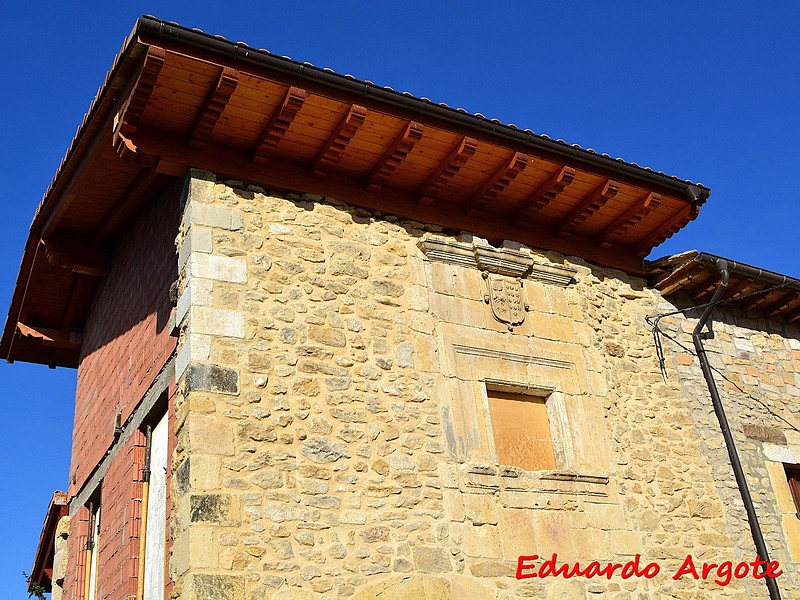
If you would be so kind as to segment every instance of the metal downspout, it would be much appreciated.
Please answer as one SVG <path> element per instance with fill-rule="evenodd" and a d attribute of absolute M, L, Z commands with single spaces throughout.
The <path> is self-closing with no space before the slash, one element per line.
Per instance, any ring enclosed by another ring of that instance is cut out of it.
<path fill-rule="evenodd" d="M 722 295 L 727 287 L 730 277 L 728 270 L 728 265 L 725 260 L 719 259 L 714 263 L 721 276 L 721 281 L 710 302 L 693 331 L 692 337 L 700 364 L 711 398 L 714 410 L 721 428 L 729 458 L 747 515 L 752 536 L 758 555 L 765 564 L 769 563 L 770 559 L 741 464 L 724 410 L 722 403 L 702 341 L 702 330 L 710 318 L 716 303 Z M 764 577 L 771 600 L 780 600 L 781 596 L 775 579 L 771 577 Z"/>

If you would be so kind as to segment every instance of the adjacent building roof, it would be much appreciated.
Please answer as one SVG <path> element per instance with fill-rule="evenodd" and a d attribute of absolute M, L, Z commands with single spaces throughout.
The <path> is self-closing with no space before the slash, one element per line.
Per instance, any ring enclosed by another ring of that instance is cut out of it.
<path fill-rule="evenodd" d="M 721 260 L 725 261 L 730 274 L 730 281 L 721 301 L 734 303 L 746 311 L 757 311 L 771 318 L 784 320 L 790 323 L 800 320 L 800 280 L 784 275 L 711 254 L 694 250 L 659 259 L 651 263 L 650 281 L 665 296 L 682 296 L 695 304 L 701 304 L 710 300 L 719 284 L 720 275 L 716 265 Z"/>
<path fill-rule="evenodd" d="M 34 217 L 0 346 L 0 354 L 8 359 L 77 366 L 82 325 L 98 282 L 108 269 L 108 247 L 141 208 L 165 183 L 195 167 L 271 189 L 301 191 L 336 197 L 370 209 L 477 233 L 491 240 L 513 239 L 535 247 L 551 249 L 640 275 L 646 273 L 641 258 L 696 217 L 709 192 L 708 188 L 541 135 L 380 86 L 149 17 L 142 17 L 125 43 L 69 149 Z"/>
<path fill-rule="evenodd" d="M 51 592 L 54 563 L 54 549 L 56 533 L 59 520 L 68 514 L 67 497 L 66 492 L 55 491 L 51 499 L 42 528 L 41 534 L 29 580 L 29 590 L 33 584 L 38 584 L 44 587 L 47 592 Z"/>

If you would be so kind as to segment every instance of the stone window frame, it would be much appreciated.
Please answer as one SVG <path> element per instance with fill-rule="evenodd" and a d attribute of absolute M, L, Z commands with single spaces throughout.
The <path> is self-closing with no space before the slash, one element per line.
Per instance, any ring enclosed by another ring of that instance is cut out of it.
<path fill-rule="evenodd" d="M 489 410 L 487 389 L 524 395 L 545 396 L 552 438 L 557 461 L 556 470 L 527 471 L 518 467 L 500 465 L 497 459 L 490 417 L 488 421 L 489 446 L 496 457 L 494 463 L 470 461 L 460 465 L 461 490 L 471 488 L 501 492 L 522 493 L 529 492 L 555 494 L 580 495 L 599 498 L 608 498 L 610 494 L 608 473 L 577 472 L 574 464 L 575 456 L 567 413 L 565 394 L 553 387 L 536 385 L 487 377 L 477 378 L 481 394 L 480 402 L 488 416 Z"/>
<path fill-rule="evenodd" d="M 555 468 L 549 471 L 572 471 L 575 467 L 575 456 L 571 441 L 573 439 L 568 420 L 564 394 L 552 387 L 523 384 L 491 378 L 483 378 L 481 401 L 486 412 L 490 416 L 487 422 L 489 430 L 489 444 L 493 455 L 497 457 L 494 432 L 489 405 L 489 392 L 493 391 L 524 396 L 530 396 L 544 399 L 549 425 L 551 441 L 556 464 Z M 546 470 L 527 471 L 533 473 Z M 500 465 L 499 458 L 497 463 L 499 467 L 506 465 Z"/>
<path fill-rule="evenodd" d="M 783 463 L 783 466 L 791 496 L 797 511 L 796 514 L 797 518 L 800 519 L 800 465 Z"/>

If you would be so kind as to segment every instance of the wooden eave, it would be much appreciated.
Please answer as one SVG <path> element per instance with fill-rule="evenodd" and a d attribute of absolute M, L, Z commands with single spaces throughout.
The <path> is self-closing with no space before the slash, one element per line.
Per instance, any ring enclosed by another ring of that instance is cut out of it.
<path fill-rule="evenodd" d="M 143 16 L 125 44 L 35 216 L 0 347 L 5 358 L 65 366 L 77 366 L 80 346 L 67 342 L 80 332 L 114 238 L 167 181 L 185 176 L 194 167 L 275 190 L 317 193 L 381 212 L 476 233 L 495 242 L 510 238 L 537 248 L 554 250 L 638 275 L 645 274 L 642 258 L 695 217 L 709 193 L 707 188 L 466 113 L 188 29 Z M 99 254 L 95 265 L 75 264 L 79 257 L 87 257 L 87 244 L 59 247 L 66 256 L 53 258 L 47 251 L 51 239 L 84 241 Z M 44 329 L 58 335 L 31 335 Z"/>
<path fill-rule="evenodd" d="M 743 311 L 762 315 L 768 318 L 793 323 L 800 320 L 800 280 L 728 259 L 724 259 L 729 265 L 730 281 L 721 300 L 735 305 Z M 720 282 L 720 275 L 714 264 L 719 257 L 695 251 L 680 254 L 651 262 L 648 278 L 651 284 L 665 296 L 674 298 L 683 304 L 700 305 L 710 301 Z"/>
<path fill-rule="evenodd" d="M 59 520 L 68 514 L 67 497 L 66 493 L 57 490 L 51 498 L 42 528 L 39 542 L 30 575 L 29 585 L 36 583 L 44 587 L 46 592 L 51 592 L 54 561 L 54 547 L 56 530 Z"/>

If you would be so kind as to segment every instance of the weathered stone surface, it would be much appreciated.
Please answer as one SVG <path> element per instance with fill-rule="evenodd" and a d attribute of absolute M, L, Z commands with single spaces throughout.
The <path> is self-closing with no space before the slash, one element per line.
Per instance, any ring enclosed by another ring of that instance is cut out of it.
<path fill-rule="evenodd" d="M 240 576 L 203 574 L 192 574 L 192 596 L 193 600 L 244 600 L 244 578 Z"/>
<path fill-rule="evenodd" d="M 346 344 L 346 338 L 344 333 L 338 330 L 316 326 L 312 326 L 309 330 L 309 337 L 314 340 L 328 346 L 337 347 L 344 347 Z"/>
<path fill-rule="evenodd" d="M 510 562 L 494 561 L 482 561 L 470 565 L 470 573 L 477 577 L 513 577 L 516 571 L 516 564 Z"/>
<path fill-rule="evenodd" d="M 452 569 L 449 556 L 445 549 L 438 547 L 415 546 L 412 550 L 414 563 L 417 570 L 424 573 L 448 572 Z"/>
<path fill-rule="evenodd" d="M 742 425 L 743 432 L 748 438 L 759 441 L 785 445 L 787 442 L 786 436 L 781 429 L 757 424 L 746 423 Z"/>
<path fill-rule="evenodd" d="M 246 263 L 243 259 L 202 253 L 193 252 L 188 261 L 190 270 L 193 277 L 223 282 L 240 283 L 245 283 L 247 280 L 247 268 Z"/>
<path fill-rule="evenodd" d="M 335 462 L 341 458 L 350 456 L 346 445 L 338 442 L 333 442 L 324 438 L 316 437 L 310 439 L 300 446 L 300 453 L 314 462 L 321 464 Z"/>
<path fill-rule="evenodd" d="M 239 390 L 239 377 L 238 372 L 234 369 L 211 364 L 194 363 L 196 364 L 190 364 L 185 374 L 185 383 L 187 392 L 196 391 L 205 391 L 218 392 L 232 394 L 238 394 Z"/>
<path fill-rule="evenodd" d="M 241 517 L 239 513 L 239 503 L 237 498 L 230 494 L 194 494 L 190 496 L 190 517 L 192 522 L 202 522 L 220 525 L 238 525 L 241 521 Z"/>

